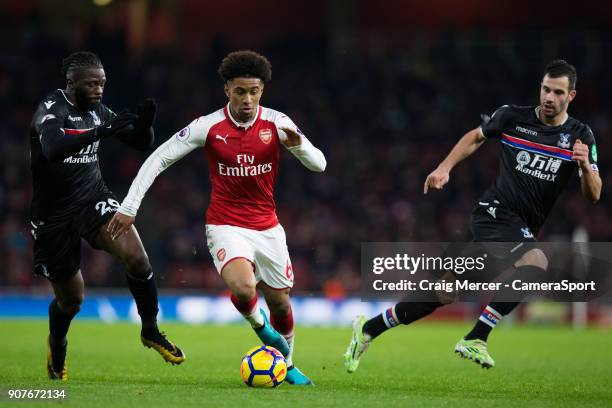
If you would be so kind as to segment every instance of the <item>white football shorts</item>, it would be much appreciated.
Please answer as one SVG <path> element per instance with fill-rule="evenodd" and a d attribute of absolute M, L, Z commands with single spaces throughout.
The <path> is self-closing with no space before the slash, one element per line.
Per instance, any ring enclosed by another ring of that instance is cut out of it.
<path fill-rule="evenodd" d="M 227 263 L 238 258 L 244 258 L 250 261 L 254 266 L 255 275 L 257 282 L 263 281 L 272 288 L 281 289 L 293 287 L 294 276 L 286 242 L 286 237 L 284 229 L 280 224 L 270 229 L 261 231 L 226 225 L 214 225 L 206 224 L 207 245 L 219 275 Z"/>

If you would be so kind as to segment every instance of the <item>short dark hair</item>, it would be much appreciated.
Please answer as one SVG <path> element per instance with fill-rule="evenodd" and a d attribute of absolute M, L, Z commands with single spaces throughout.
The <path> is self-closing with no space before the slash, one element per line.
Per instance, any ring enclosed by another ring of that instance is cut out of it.
<path fill-rule="evenodd" d="M 255 52 L 248 50 L 230 52 L 222 61 L 218 69 L 218 73 L 224 82 L 240 77 L 245 77 L 258 78 L 265 82 L 271 80 L 272 72 L 270 61 L 265 57 Z"/>
<path fill-rule="evenodd" d="M 556 59 L 548 63 L 544 71 L 544 76 L 547 75 L 552 78 L 557 78 L 567 76 L 569 81 L 569 90 L 571 91 L 575 89 L 577 78 L 577 73 L 575 67 L 564 60 L 560 59 Z"/>
<path fill-rule="evenodd" d="M 86 51 L 80 51 L 70 54 L 69 56 L 62 60 L 62 73 L 66 78 L 70 71 L 78 69 L 98 68 L 103 69 L 102 63 L 98 56 L 92 52 Z"/>

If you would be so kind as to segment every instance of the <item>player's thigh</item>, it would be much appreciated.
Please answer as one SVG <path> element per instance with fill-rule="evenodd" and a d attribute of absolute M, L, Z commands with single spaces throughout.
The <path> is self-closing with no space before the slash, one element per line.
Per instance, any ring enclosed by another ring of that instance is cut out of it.
<path fill-rule="evenodd" d="M 262 293 L 269 308 L 273 314 L 278 315 L 288 315 L 291 309 L 290 296 L 290 288 L 286 288 L 276 289 L 271 287 L 263 281 L 260 281 L 257 287 Z"/>
<path fill-rule="evenodd" d="M 102 249 L 115 257 L 129 271 L 135 273 L 140 272 L 147 273 L 151 268 L 147 254 L 137 231 L 133 224 L 126 233 L 113 240 L 107 230 L 109 221 L 100 227 L 93 246 L 98 249 Z"/>
<path fill-rule="evenodd" d="M 220 273 L 226 285 L 234 295 L 241 299 L 247 300 L 251 299 L 255 296 L 257 283 L 254 272 L 253 265 L 248 259 L 242 258 L 235 258 L 225 264 Z"/>
<path fill-rule="evenodd" d="M 135 227 L 133 226 L 124 234 L 113 241 L 107 229 L 109 223 L 119 207 L 119 203 L 113 193 L 102 187 L 86 206 L 78 221 L 78 225 L 81 235 L 93 248 L 103 250 L 112 255 L 130 272 L 134 274 L 145 273 L 149 273 L 150 267 L 149 261 L 145 250 L 141 240 Z"/>
<path fill-rule="evenodd" d="M 544 270 L 548 270 L 548 260 L 545 254 L 541 249 L 537 248 L 532 248 L 525 252 L 515 263 L 515 267 L 528 266 L 535 266 Z"/>
<path fill-rule="evenodd" d="M 270 287 L 277 290 L 293 288 L 294 279 L 294 273 L 287 246 L 285 233 L 283 228 L 280 224 L 273 228 L 265 231 L 257 231 L 253 233 L 254 237 L 253 239 L 257 249 L 255 256 L 255 266 L 259 280 L 264 282 Z"/>
<path fill-rule="evenodd" d="M 81 212 L 75 220 L 75 224 L 82 238 L 86 240 L 94 249 L 107 249 L 100 246 L 107 243 L 101 240 L 100 234 L 103 229 L 113 217 L 120 205 L 114 194 L 104 187 L 97 190 L 89 201 L 83 207 Z"/>
<path fill-rule="evenodd" d="M 34 260 L 34 274 L 44 277 L 53 283 L 55 282 L 59 283 L 67 281 L 73 278 L 78 272 L 80 267 L 81 243 L 81 239 L 79 234 L 70 221 L 66 220 L 61 222 L 47 223 L 33 222 L 31 232 L 33 240 Z"/>
<path fill-rule="evenodd" d="M 68 279 L 63 281 L 51 282 L 52 287 L 59 306 L 63 311 L 74 313 L 78 312 L 84 299 L 84 282 L 80 269 L 73 276 Z"/>
<path fill-rule="evenodd" d="M 207 246 L 214 263 L 215 267 L 233 293 L 242 286 L 254 286 L 257 280 L 254 273 L 254 265 L 253 267 L 255 249 L 253 242 L 248 238 L 249 231 L 243 228 L 225 225 L 206 225 Z"/>

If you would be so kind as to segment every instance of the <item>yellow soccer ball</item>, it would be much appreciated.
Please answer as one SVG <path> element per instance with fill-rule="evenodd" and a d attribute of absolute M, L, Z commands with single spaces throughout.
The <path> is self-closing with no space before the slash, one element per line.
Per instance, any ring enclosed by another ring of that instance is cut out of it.
<path fill-rule="evenodd" d="M 251 349 L 243 356 L 240 366 L 240 375 L 245 384 L 251 387 L 264 388 L 274 388 L 281 384 L 285 379 L 287 372 L 287 367 L 285 359 L 281 353 L 273 347 L 262 345 Z"/>

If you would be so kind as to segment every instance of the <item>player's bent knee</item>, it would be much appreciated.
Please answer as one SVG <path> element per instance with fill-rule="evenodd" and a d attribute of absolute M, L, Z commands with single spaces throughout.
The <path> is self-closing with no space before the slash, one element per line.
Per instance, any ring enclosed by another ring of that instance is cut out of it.
<path fill-rule="evenodd" d="M 129 273 L 135 278 L 140 279 L 147 279 L 151 272 L 151 267 L 150 262 L 146 254 L 140 254 L 138 255 L 133 255 L 129 256 L 125 259 L 125 263 Z"/>
<path fill-rule="evenodd" d="M 249 282 L 238 282 L 229 285 L 232 292 L 234 296 L 238 298 L 241 301 L 249 301 L 256 296 L 256 289 L 255 285 Z"/>
<path fill-rule="evenodd" d="M 440 291 L 436 291 L 436 297 L 438 301 L 441 305 L 447 305 L 455 302 L 458 298 L 458 293 L 454 291 L 449 293 L 450 292 Z"/>
<path fill-rule="evenodd" d="M 266 301 L 270 310 L 272 314 L 279 316 L 286 316 L 290 314 L 291 310 L 291 305 L 289 300 L 287 296 L 287 299 L 275 299 L 271 300 L 267 299 Z"/>
<path fill-rule="evenodd" d="M 548 267 L 548 260 L 546 256 L 542 250 L 535 248 L 525 253 L 515 264 L 516 267 L 527 266 L 535 266 L 540 268 L 546 271 Z"/>
<path fill-rule="evenodd" d="M 65 313 L 75 315 L 81 310 L 81 306 L 83 302 L 83 296 L 73 296 L 67 299 L 58 299 L 57 302 L 58 307 Z"/>

